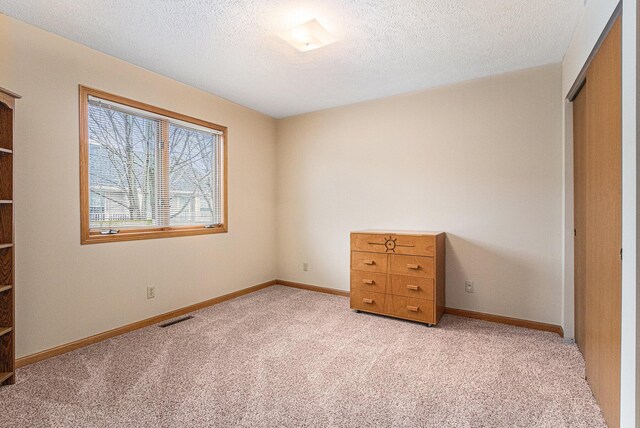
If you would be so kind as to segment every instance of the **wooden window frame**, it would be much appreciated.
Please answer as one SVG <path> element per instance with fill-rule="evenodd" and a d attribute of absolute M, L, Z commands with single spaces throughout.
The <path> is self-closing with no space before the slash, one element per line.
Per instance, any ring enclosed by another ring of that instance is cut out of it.
<path fill-rule="evenodd" d="M 79 85 L 79 114 L 80 136 L 80 202 L 81 244 L 89 244 L 187 236 L 216 234 L 228 232 L 228 182 L 227 175 L 228 131 L 227 127 L 212 123 L 140 102 L 92 88 Z M 223 170 L 221 175 L 222 205 L 222 223 L 214 227 L 207 227 L 203 225 L 185 226 L 170 226 L 150 228 L 131 228 L 121 229 L 119 233 L 110 235 L 103 235 L 97 230 L 90 230 L 89 189 L 89 148 L 88 125 L 88 102 L 90 96 L 102 99 L 181 121 L 212 129 L 222 133 L 222 159 L 221 163 Z"/>

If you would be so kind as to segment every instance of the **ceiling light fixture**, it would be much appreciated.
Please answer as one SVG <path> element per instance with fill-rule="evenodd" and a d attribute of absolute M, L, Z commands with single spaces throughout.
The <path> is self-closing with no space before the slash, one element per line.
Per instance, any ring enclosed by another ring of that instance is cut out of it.
<path fill-rule="evenodd" d="M 278 36 L 302 52 L 313 50 L 330 44 L 336 41 L 337 39 L 331 35 L 328 31 L 321 26 L 315 18 L 309 21 L 295 27 L 279 33 Z"/>

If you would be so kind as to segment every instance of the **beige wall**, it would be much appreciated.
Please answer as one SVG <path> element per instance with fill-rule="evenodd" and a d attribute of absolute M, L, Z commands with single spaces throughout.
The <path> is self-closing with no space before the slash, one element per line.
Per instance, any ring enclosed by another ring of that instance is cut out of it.
<path fill-rule="evenodd" d="M 271 118 L 43 31 L 0 15 L 0 85 L 23 95 L 17 106 L 15 149 L 17 273 L 17 355 L 22 356 L 275 278 L 275 121 Z M 83 84 L 213 122 L 229 127 L 229 234 L 80 246 L 79 221 L 78 84 Z M 156 299 L 146 300 L 146 286 L 157 285 Z"/>
<path fill-rule="evenodd" d="M 558 324 L 561 320 L 562 282 L 562 152 L 561 65 L 551 65 L 437 89 L 298 116 L 278 121 L 278 278 L 347 290 L 349 286 L 349 231 L 370 228 L 443 230 L 447 232 L 447 306 Z M 475 294 L 464 293 L 464 280 L 475 280 Z M 303 272 L 301 264 L 309 262 L 309 272 Z"/>

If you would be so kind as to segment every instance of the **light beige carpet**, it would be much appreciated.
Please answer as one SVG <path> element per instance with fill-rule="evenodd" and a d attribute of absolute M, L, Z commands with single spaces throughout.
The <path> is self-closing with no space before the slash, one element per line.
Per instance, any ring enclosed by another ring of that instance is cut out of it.
<path fill-rule="evenodd" d="M 0 389 L 0 427 L 8 427 L 449 427 L 603 427 L 605 423 L 584 379 L 584 361 L 575 345 L 565 343 L 558 335 L 446 315 L 436 329 L 414 323 L 350 311 L 347 298 L 276 286 L 196 312 L 194 319 L 164 329 L 152 326 L 19 370 L 17 385 Z"/>

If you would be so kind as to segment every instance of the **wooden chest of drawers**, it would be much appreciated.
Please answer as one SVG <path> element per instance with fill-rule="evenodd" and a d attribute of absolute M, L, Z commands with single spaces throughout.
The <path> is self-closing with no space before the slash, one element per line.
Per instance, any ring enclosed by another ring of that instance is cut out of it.
<path fill-rule="evenodd" d="M 443 313 L 445 305 L 445 234 L 440 232 L 376 231 L 351 232 L 351 270 L 350 305 L 352 309 L 386 315 L 436 325 Z"/>

